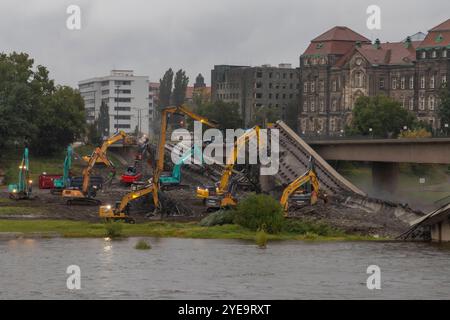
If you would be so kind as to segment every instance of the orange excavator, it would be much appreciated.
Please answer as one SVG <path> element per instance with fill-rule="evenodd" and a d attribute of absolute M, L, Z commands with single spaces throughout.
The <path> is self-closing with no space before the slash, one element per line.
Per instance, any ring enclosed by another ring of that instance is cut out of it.
<path fill-rule="evenodd" d="M 81 189 L 70 188 L 62 190 L 62 195 L 68 205 L 97 205 L 101 204 L 101 200 L 95 199 L 97 191 L 96 187 L 90 187 L 90 176 L 95 164 L 101 162 L 110 167 L 114 168 L 112 164 L 107 157 L 106 154 L 108 147 L 114 143 L 123 140 L 125 145 L 131 143 L 126 133 L 122 131 L 119 131 L 104 142 L 101 147 L 97 147 L 89 158 L 89 162 L 83 171 L 83 183 Z"/>

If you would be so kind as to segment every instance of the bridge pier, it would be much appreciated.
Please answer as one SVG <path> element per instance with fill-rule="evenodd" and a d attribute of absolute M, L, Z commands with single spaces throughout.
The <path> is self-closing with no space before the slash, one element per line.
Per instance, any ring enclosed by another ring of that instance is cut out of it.
<path fill-rule="evenodd" d="M 396 192 L 397 188 L 399 173 L 399 167 L 398 163 L 390 162 L 372 162 L 372 183 L 374 191 L 378 195 L 394 196 Z"/>

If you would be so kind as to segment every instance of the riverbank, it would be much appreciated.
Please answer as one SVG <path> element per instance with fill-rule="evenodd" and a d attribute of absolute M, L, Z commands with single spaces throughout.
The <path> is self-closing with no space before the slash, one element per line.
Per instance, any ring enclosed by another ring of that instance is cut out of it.
<path fill-rule="evenodd" d="M 134 224 L 123 224 L 122 233 L 123 237 L 141 237 L 146 236 L 150 237 L 179 238 L 210 239 L 224 239 L 255 240 L 255 232 L 237 225 L 229 225 L 206 227 L 201 226 L 197 223 L 193 222 L 169 222 L 157 221 L 153 222 Z M 92 238 L 106 237 L 106 229 L 104 223 L 93 223 L 81 221 L 57 220 L 0 220 L 0 240 L 2 238 L 35 237 L 39 237 Z M 345 234 L 337 231 L 334 235 L 322 236 L 311 232 L 307 232 L 303 234 L 287 232 L 283 232 L 272 235 L 268 235 L 268 240 L 306 240 L 329 241 L 356 241 L 381 240 L 378 238 L 367 236 Z"/>

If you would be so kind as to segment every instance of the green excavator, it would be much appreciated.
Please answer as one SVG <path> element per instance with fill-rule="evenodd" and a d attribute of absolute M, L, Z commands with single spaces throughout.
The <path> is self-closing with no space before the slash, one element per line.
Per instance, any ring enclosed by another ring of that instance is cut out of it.
<path fill-rule="evenodd" d="M 63 176 L 60 178 L 56 179 L 53 181 L 54 185 L 54 187 L 51 191 L 52 194 L 55 194 L 60 195 L 64 189 L 69 187 L 70 185 L 70 171 L 72 164 L 72 147 L 69 145 L 67 148 L 66 156 L 64 162 L 63 172 Z"/>
<path fill-rule="evenodd" d="M 8 185 L 9 197 L 15 200 L 23 200 L 32 199 L 32 181 L 29 176 L 29 160 L 28 155 L 29 153 L 28 148 L 25 148 L 19 169 L 19 179 L 17 184 L 12 184 Z"/>
<path fill-rule="evenodd" d="M 185 161 L 190 158 L 194 154 L 200 155 L 201 163 L 203 163 L 203 156 L 201 151 L 195 146 L 189 150 L 185 153 L 181 157 L 174 166 L 172 172 L 168 174 L 162 173 L 159 179 L 161 188 L 164 189 L 176 188 L 180 186 L 181 180 L 181 168 Z"/>

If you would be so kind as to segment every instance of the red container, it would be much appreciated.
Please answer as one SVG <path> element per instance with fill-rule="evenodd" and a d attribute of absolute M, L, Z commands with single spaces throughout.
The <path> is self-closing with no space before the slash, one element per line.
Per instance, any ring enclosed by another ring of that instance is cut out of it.
<path fill-rule="evenodd" d="M 54 189 L 54 182 L 52 182 L 56 179 L 62 178 L 62 175 L 50 174 L 41 174 L 39 177 L 39 189 Z"/>

